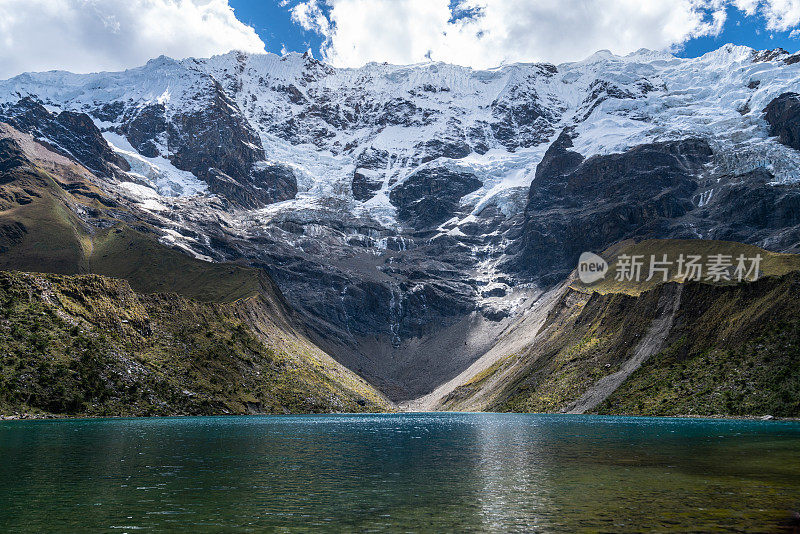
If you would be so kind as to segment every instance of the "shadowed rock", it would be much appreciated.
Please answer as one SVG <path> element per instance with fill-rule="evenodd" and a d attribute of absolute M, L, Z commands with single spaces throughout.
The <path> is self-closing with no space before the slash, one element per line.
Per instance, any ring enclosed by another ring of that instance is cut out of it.
<path fill-rule="evenodd" d="M 770 124 L 770 135 L 778 137 L 779 142 L 792 148 L 800 150 L 800 94 L 788 92 L 782 94 L 770 102 L 764 110 L 765 116 L 765 120 Z"/>
<path fill-rule="evenodd" d="M 14 104 L 0 107 L 0 122 L 7 122 L 19 130 L 30 134 L 49 145 L 60 154 L 74 159 L 96 174 L 107 177 L 117 176 L 119 168 L 124 171 L 130 170 L 128 163 L 111 149 L 90 117 L 84 113 L 65 111 L 57 114 L 49 112 L 42 104 L 27 96 Z"/>
<path fill-rule="evenodd" d="M 697 187 L 697 177 L 711 157 L 711 150 L 706 141 L 697 139 L 641 145 L 620 154 L 597 156 L 585 160 L 578 154 L 569 150 L 572 145 L 569 133 L 565 131 L 547 151 L 532 183 L 526 208 L 518 267 L 522 271 L 551 282 L 560 279 L 573 268 L 581 252 L 602 250 L 613 243 L 630 237 L 666 234 L 667 221 L 684 215 L 694 208 L 691 198 Z"/>
<path fill-rule="evenodd" d="M 432 227 L 446 221 L 452 217 L 458 209 L 460 199 L 465 195 L 478 189 L 482 186 L 482 182 L 471 173 L 458 172 L 441 167 L 423 169 L 414 173 L 390 192 L 390 200 L 398 209 L 398 214 L 401 219 L 417 229 Z"/>

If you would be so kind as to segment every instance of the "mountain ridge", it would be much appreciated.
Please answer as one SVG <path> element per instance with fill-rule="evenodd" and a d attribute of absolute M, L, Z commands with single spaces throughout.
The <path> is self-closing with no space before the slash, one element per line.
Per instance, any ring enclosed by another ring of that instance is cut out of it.
<path fill-rule="evenodd" d="M 253 267 L 204 261 L 159 241 L 145 219 L 97 186 L 103 181 L 85 168 L 9 126 L 0 124 L 0 336 L 4 348 L 0 357 L 0 412 L 32 415 L 94 415 L 99 416 L 356 411 L 386 411 L 393 405 L 369 384 L 339 364 L 310 341 L 304 327 L 267 274 Z"/>
<path fill-rule="evenodd" d="M 306 56 L 228 54 L 207 59 L 172 60 L 162 57 L 125 72 L 78 75 L 59 73 L 26 74 L 0 82 L 0 122 L 12 122 L 43 141 L 64 112 L 83 116 L 81 139 L 98 139 L 99 148 L 113 153 L 109 176 L 92 178 L 138 220 L 145 220 L 159 241 L 203 260 L 238 263 L 266 270 L 307 325 L 315 342 L 399 401 L 408 401 L 429 393 L 470 366 L 539 295 L 568 275 L 583 250 L 599 251 L 623 239 L 698 238 L 746 241 L 774 251 L 793 252 L 800 248 L 800 152 L 791 145 L 791 133 L 800 120 L 791 95 L 800 92 L 800 67 L 794 54 L 726 45 L 699 58 L 682 59 L 644 50 L 624 57 L 601 53 L 571 64 L 516 64 L 483 71 L 435 63 L 407 66 L 373 64 L 357 69 L 336 69 Z M 71 158 L 93 153 L 60 143 Z"/>

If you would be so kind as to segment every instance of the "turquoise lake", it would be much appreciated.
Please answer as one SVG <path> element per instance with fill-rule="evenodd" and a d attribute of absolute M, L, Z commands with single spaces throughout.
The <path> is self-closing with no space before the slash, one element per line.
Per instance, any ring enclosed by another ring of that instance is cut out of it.
<path fill-rule="evenodd" d="M 800 507 L 800 423 L 771 421 L 705 420 L 553 415 L 442 413 L 436 414 L 215 417 L 0 422 L 0 531 L 5 532 L 220 532 L 243 531 L 443 532 L 706 531 L 734 529 L 759 532 L 779 530 Z"/>

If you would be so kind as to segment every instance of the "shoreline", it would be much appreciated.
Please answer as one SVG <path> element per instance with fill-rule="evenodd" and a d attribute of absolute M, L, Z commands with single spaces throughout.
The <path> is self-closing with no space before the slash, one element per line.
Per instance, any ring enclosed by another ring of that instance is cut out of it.
<path fill-rule="evenodd" d="M 368 415 L 421 414 L 425 413 L 434 414 L 456 413 L 471 414 L 495 414 L 538 415 L 572 415 L 577 417 L 586 416 L 617 417 L 643 417 L 663 419 L 695 419 L 702 420 L 709 419 L 732 420 L 800 422 L 800 417 L 781 417 L 769 415 L 747 415 L 743 416 L 725 415 L 667 415 L 659 416 L 635 414 L 567 414 L 555 412 L 475 412 L 469 411 L 459 412 L 435 411 L 433 412 L 337 412 L 315 413 L 292 413 L 274 414 L 266 413 L 244 414 L 206 414 L 198 415 L 176 414 L 143 416 L 131 415 L 97 415 L 75 414 L 36 414 L 32 413 L 0 414 L 0 423 L 11 421 L 44 421 L 92 419 L 147 419 L 170 418 L 211 417 L 273 416 L 305 416 Z"/>

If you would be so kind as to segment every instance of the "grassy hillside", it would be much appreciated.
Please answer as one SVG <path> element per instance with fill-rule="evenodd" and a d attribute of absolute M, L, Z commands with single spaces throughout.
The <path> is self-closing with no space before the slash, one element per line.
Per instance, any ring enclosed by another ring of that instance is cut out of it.
<path fill-rule="evenodd" d="M 127 282 L 94 275 L 71 276 L 0 271 L 0 413 L 16 412 L 85 415 L 156 415 L 179 414 L 351 412 L 384 410 L 389 405 L 370 385 L 343 368 L 301 336 L 287 331 L 266 316 L 250 324 L 243 317 L 252 317 L 250 309 L 270 309 L 261 295 L 230 303 L 211 303 L 192 300 L 173 294 L 136 294 Z"/>
<path fill-rule="evenodd" d="M 139 232 L 126 225 L 122 224 L 96 233 L 91 240 L 92 248 L 87 260 L 89 272 L 127 280 L 136 291 L 145 293 L 162 292 L 174 292 L 187 297 L 209 302 L 229 302 L 257 294 L 266 276 L 259 270 L 228 263 L 212 263 L 192 258 L 185 253 L 165 247 L 151 234 Z"/>
<path fill-rule="evenodd" d="M 0 269 L 79 276 L 0 272 L 0 412 L 113 415 L 316 412 L 382 410 L 391 407 L 381 394 L 308 341 L 275 285 L 263 271 L 238 265 L 206 262 L 159 243 L 157 230 L 96 187 L 87 170 L 0 124 Z"/>
<path fill-rule="evenodd" d="M 668 240 L 624 244 L 612 254 L 675 254 L 689 249 L 697 253 L 762 253 L 762 278 L 755 282 L 714 284 L 702 282 L 633 284 L 607 280 L 588 288 L 576 280 L 558 296 L 536 338 L 523 350 L 504 357 L 451 392 L 441 403 L 444 409 L 471 409 L 532 412 L 555 412 L 577 410 L 582 406 L 595 413 L 660 415 L 763 415 L 800 416 L 800 258 L 793 255 L 774 254 L 746 245 L 718 242 Z M 593 396 L 603 402 L 588 402 Z"/>
<path fill-rule="evenodd" d="M 752 284 L 722 288 L 699 284 L 689 284 L 684 292 L 683 301 L 665 348 L 646 362 L 596 410 L 600 413 L 636 413 L 644 415 L 712 415 L 717 414 L 740 415 L 772 414 L 778 416 L 800 416 L 800 273 L 795 272 L 781 277 L 766 278 Z"/>
<path fill-rule="evenodd" d="M 128 223 L 136 218 L 98 189 L 67 161 L 60 161 L 47 171 L 43 162 L 31 160 L 18 144 L 7 138 L 0 140 L 0 162 L 16 154 L 18 165 L 0 173 L 0 269 L 68 274 L 95 273 L 128 280 L 137 292 L 172 292 L 206 301 L 230 301 L 256 294 L 260 286 L 259 271 L 236 265 L 208 263 L 158 243 L 156 230 L 143 223 Z M 92 225 L 82 219 L 78 214 L 91 214 Z"/>
<path fill-rule="evenodd" d="M 446 409 L 479 409 L 493 411 L 536 412 L 557 412 L 563 410 L 599 379 L 615 370 L 627 359 L 653 318 L 658 295 L 654 291 L 638 299 L 625 294 L 593 295 L 567 289 L 550 312 L 546 322 L 531 345 L 519 353 L 510 355 L 452 392 L 443 402 Z M 471 403 L 471 397 L 486 387 L 494 388 L 489 405 L 474 407 Z"/>
<path fill-rule="evenodd" d="M 87 258 L 89 251 L 89 235 L 82 222 L 72 209 L 66 193 L 48 173 L 34 167 L 26 159 L 22 159 L 18 166 L 0 172 L 0 253 L 0 268 L 6 269 L 35 270 L 64 273 L 84 272 L 88 269 Z M 0 139 L 0 165 L 12 155 L 21 154 L 21 149 L 8 139 Z"/>

